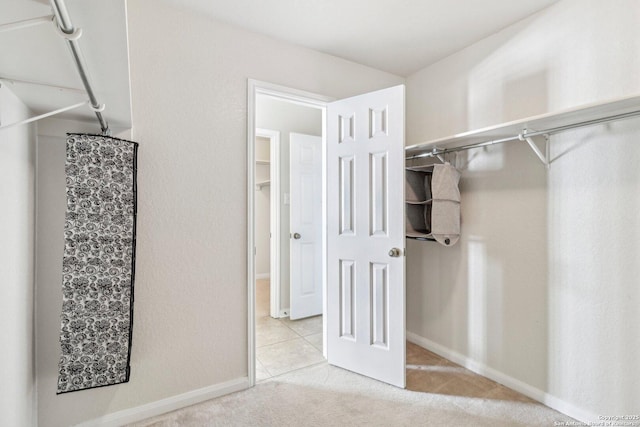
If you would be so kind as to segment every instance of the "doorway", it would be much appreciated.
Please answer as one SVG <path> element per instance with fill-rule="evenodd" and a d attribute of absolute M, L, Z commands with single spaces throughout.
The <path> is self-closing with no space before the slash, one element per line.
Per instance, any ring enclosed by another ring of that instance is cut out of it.
<path fill-rule="evenodd" d="M 256 102 L 263 95 L 299 105 L 310 106 L 322 110 L 322 206 L 319 210 L 322 217 L 322 269 L 322 347 L 323 355 L 333 365 L 401 387 L 406 384 L 404 243 L 405 239 L 404 198 L 404 86 L 400 85 L 331 102 L 315 95 L 304 94 L 285 88 L 250 81 L 248 102 L 249 166 L 248 182 L 250 192 L 255 182 L 254 166 L 255 153 Z M 250 193 L 249 198 L 249 275 L 249 381 L 255 383 L 258 338 L 255 320 L 255 205 Z M 298 233 L 289 229 L 289 242 L 302 237 Z"/>
<path fill-rule="evenodd" d="M 324 135 L 325 113 L 327 98 L 320 96 L 256 81 L 249 81 L 248 143 L 249 231 L 248 277 L 249 311 L 249 376 L 251 383 L 295 369 L 325 361 L 325 321 L 321 315 L 324 310 L 325 280 L 326 228 L 324 170 L 325 154 Z M 315 157 L 317 174 L 309 174 L 310 164 L 299 165 Z M 315 232 L 311 232 L 305 221 L 312 216 L 316 217 Z M 310 304 L 311 297 L 320 299 Z M 313 268 L 301 268 L 303 264 Z"/>

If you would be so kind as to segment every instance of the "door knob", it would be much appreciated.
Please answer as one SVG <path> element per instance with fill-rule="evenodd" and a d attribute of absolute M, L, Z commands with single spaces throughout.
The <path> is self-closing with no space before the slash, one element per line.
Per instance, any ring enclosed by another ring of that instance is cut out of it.
<path fill-rule="evenodd" d="M 294 239 L 300 239 L 301 237 L 302 236 L 298 233 L 294 233 L 293 236 Z"/>
<path fill-rule="evenodd" d="M 399 257 L 401 254 L 401 250 L 397 248 L 392 248 L 389 252 L 389 256 L 392 257 Z"/>

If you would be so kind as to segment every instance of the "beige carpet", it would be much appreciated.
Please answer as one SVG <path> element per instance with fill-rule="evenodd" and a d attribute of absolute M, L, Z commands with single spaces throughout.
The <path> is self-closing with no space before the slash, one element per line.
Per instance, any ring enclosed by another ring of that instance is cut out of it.
<path fill-rule="evenodd" d="M 402 390 L 338 368 L 321 363 L 260 382 L 254 388 L 212 400 L 132 425 L 138 427 L 211 426 L 443 426 L 553 426 L 555 421 L 573 421 L 572 419 L 531 400 L 494 395 L 494 397 L 471 397 L 442 393 Z"/>
<path fill-rule="evenodd" d="M 324 362 L 268 378 L 278 372 L 259 376 L 260 381 L 254 388 L 189 407 L 131 425 L 131 427 L 226 426 L 311 426 L 487 426 L 553 426 L 555 421 L 574 421 L 569 418 L 501 385 L 473 373 L 414 344 L 407 343 L 407 390 L 402 390 L 344 370 L 330 366 Z M 258 280 L 256 284 L 256 316 L 263 331 L 258 333 L 258 341 L 264 341 L 258 350 L 293 342 L 287 340 L 262 324 L 259 320 L 278 323 L 279 330 L 294 326 L 287 318 L 278 320 L 269 318 L 269 280 Z M 297 327 L 291 333 L 302 342 L 295 333 L 305 336 L 304 331 Z M 290 360 L 284 371 L 295 369 L 297 364 Z M 321 349 L 321 332 L 320 342 L 315 344 Z M 262 367 L 258 359 L 258 371 Z M 299 324 L 305 326 L 305 320 Z"/>

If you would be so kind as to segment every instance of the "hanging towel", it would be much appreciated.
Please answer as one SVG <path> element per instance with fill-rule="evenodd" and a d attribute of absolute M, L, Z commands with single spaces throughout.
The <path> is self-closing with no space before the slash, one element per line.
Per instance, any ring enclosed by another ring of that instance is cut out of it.
<path fill-rule="evenodd" d="M 66 145 L 66 182 L 67 204 L 64 233 L 65 239 L 62 288 L 63 298 L 60 341 L 61 347 L 57 394 L 121 383 L 129 381 L 135 256 L 136 216 L 136 181 L 137 143 L 105 136 L 81 134 L 68 134 Z"/>
<path fill-rule="evenodd" d="M 434 166 L 431 182 L 431 191 L 433 200 L 430 214 L 431 216 L 431 233 L 436 241 L 446 246 L 452 246 L 459 240 L 460 232 L 460 194 L 458 186 L 460 178 L 460 173 L 449 163 Z"/>

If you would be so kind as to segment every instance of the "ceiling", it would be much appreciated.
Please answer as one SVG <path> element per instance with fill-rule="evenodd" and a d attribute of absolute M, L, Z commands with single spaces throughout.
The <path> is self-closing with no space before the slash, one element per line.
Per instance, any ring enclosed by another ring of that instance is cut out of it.
<path fill-rule="evenodd" d="M 51 22 L 39 25 L 0 33 L 0 77 L 9 88 L 37 114 L 44 113 L 75 104 L 88 99 L 65 40 L 55 30 Z M 89 8 L 86 0 L 65 0 L 73 26 L 83 29 L 82 37 L 78 41 L 83 53 L 91 82 L 99 102 L 105 104 L 104 116 L 111 128 L 131 128 L 131 113 L 126 16 L 126 0 L 112 0 L 92 1 Z M 53 14 L 47 0 L 2 0 L 2 13 L 0 17 L 0 24 L 13 22 Z M 96 122 L 96 133 L 100 130 L 95 114 L 87 105 L 59 116 L 68 119 Z M 71 90 L 52 88 L 48 86 L 20 83 L 16 80 L 29 81 L 75 89 Z"/>
<path fill-rule="evenodd" d="M 219 20 L 259 33 L 346 59 L 401 76 L 407 76 L 558 1 L 554 0 L 232 0 L 168 0 L 179 7 L 190 8 Z"/>
<path fill-rule="evenodd" d="M 186 8 L 246 29 L 402 76 L 406 76 L 483 38 L 559 0 L 263 0 L 166 0 L 181 8 Z M 56 32 L 52 24 L 46 24 L 0 33 L 0 76 L 8 87 L 36 113 L 44 113 L 84 101 L 87 97 L 65 41 Z M 131 128 L 131 110 L 126 11 L 126 0 L 101 0 L 88 2 L 84 0 L 65 0 L 75 28 L 83 28 L 83 34 L 78 43 L 82 49 L 91 80 L 99 102 L 106 105 L 104 116 L 112 128 Z M 1 24 L 52 14 L 48 0 L 2 0 Z M 62 118 L 95 122 L 99 131 L 93 110 L 84 106 L 61 115 Z M 71 90 L 17 82 L 22 80 L 75 89 Z"/>

